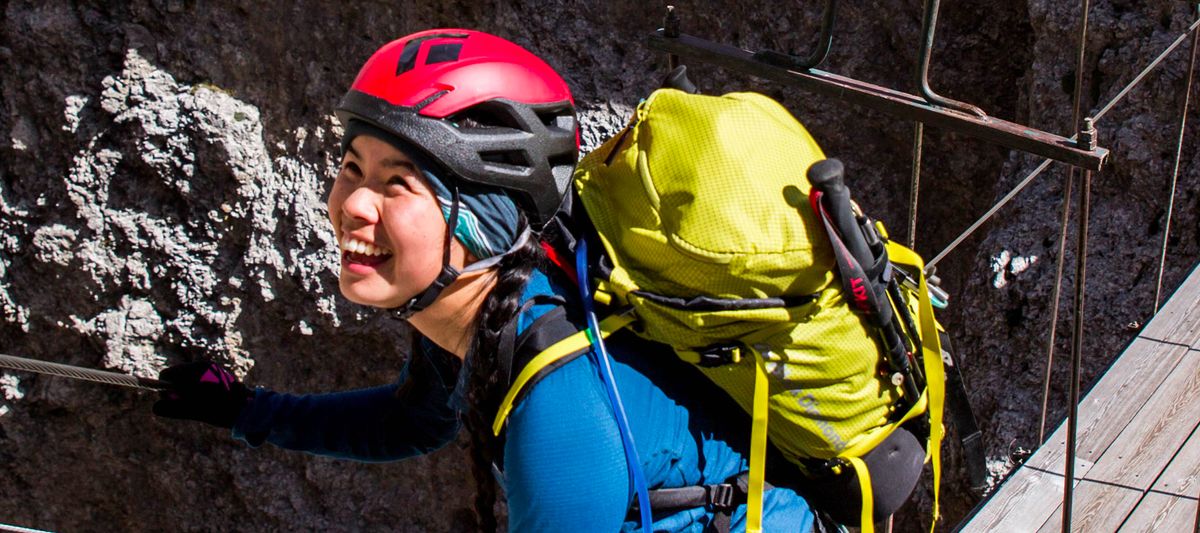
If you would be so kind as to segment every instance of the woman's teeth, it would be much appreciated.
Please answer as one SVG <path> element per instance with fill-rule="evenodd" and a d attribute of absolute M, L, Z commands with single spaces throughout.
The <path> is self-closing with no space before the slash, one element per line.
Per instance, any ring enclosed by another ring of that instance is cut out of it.
<path fill-rule="evenodd" d="M 391 253 L 385 249 L 376 246 L 372 244 L 363 242 L 346 236 L 341 243 L 341 248 L 346 251 L 369 256 L 375 256 L 390 255 Z"/>

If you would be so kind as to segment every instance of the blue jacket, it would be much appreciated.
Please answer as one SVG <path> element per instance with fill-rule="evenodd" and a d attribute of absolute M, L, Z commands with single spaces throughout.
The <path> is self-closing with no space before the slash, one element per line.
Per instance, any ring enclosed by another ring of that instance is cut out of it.
<path fill-rule="evenodd" d="M 635 499 L 615 419 L 592 357 L 578 357 L 535 383 L 509 416 L 504 449 L 504 480 L 511 531 L 547 531 L 602 532 L 641 530 L 637 521 L 626 521 L 630 505 Z M 392 461 L 431 451 L 451 441 L 459 430 L 457 360 L 425 342 L 423 353 L 409 359 L 395 384 L 349 392 L 298 396 L 259 389 L 234 426 L 234 435 L 256 447 L 266 441 L 284 448 L 364 461 Z M 668 488 L 721 483 L 746 470 L 750 420 L 726 394 L 663 346 L 646 343 L 630 335 L 617 335 L 608 344 L 615 376 L 644 473 L 651 488 Z M 764 493 L 764 531 L 811 531 L 813 518 L 806 501 L 790 488 L 777 487 Z M 702 507 L 667 515 L 655 514 L 654 531 L 700 532 L 714 517 Z M 525 289 L 524 298 L 555 293 L 571 299 L 569 292 L 536 271 Z M 550 309 L 551 305 L 536 305 L 518 317 L 518 332 Z M 732 516 L 733 531 L 744 530 L 744 504 Z"/>

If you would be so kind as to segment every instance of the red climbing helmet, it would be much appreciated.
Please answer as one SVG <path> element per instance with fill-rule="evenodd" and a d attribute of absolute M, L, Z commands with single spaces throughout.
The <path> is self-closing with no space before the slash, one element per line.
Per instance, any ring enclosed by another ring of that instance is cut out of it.
<path fill-rule="evenodd" d="M 335 112 L 344 126 L 354 119 L 371 123 L 411 143 L 462 180 L 505 189 L 535 227 L 540 227 L 557 212 L 569 185 L 578 154 L 578 133 L 573 101 L 567 84 L 549 65 L 520 46 L 490 34 L 464 29 L 435 29 L 412 34 L 384 45 L 367 60 Z"/>

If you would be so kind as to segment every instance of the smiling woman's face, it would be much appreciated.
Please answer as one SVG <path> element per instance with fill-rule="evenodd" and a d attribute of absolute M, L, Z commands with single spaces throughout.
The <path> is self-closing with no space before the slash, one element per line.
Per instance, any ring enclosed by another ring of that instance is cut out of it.
<path fill-rule="evenodd" d="M 388 143 L 365 133 L 355 137 L 346 152 L 328 200 L 328 213 L 341 250 L 339 286 L 343 295 L 353 302 L 383 308 L 399 307 L 431 284 L 441 270 L 442 250 L 447 226 L 436 197 L 416 166 L 404 153 Z"/>

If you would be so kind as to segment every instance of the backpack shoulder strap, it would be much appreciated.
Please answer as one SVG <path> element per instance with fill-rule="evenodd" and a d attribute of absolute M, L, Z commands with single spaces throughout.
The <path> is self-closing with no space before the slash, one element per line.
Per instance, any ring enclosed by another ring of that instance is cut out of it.
<path fill-rule="evenodd" d="M 499 435 L 507 418 L 523 390 L 549 372 L 586 351 L 592 344 L 588 329 L 574 333 L 556 342 L 530 359 L 513 381 L 498 410 L 493 425 L 494 435 Z M 636 318 L 630 312 L 609 316 L 600 322 L 601 336 L 606 337 L 629 324 Z M 536 329 L 531 325 L 530 330 Z"/>
<path fill-rule="evenodd" d="M 518 371 L 535 355 L 557 341 L 574 333 L 575 329 L 566 317 L 565 311 L 562 306 L 566 299 L 556 295 L 536 295 L 523 303 L 514 317 L 502 330 L 498 340 L 497 352 L 500 377 L 500 382 L 506 385 L 511 384 L 514 369 Z M 555 307 L 537 318 L 518 336 L 517 330 L 520 317 L 536 305 L 555 305 Z"/>

